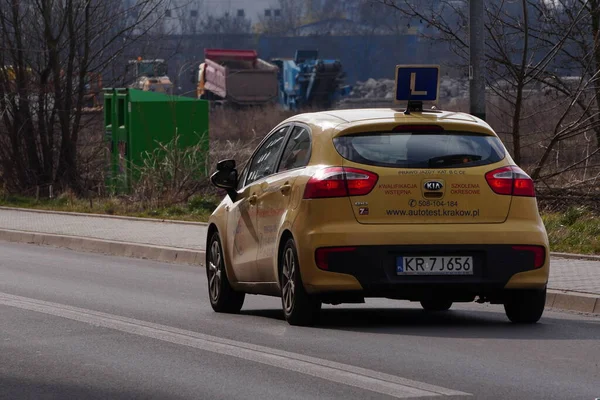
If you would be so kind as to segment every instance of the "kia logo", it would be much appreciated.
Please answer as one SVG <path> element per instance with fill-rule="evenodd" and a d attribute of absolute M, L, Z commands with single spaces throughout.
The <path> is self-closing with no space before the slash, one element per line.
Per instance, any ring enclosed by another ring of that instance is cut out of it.
<path fill-rule="evenodd" d="M 430 191 L 438 191 L 442 189 L 443 188 L 443 184 L 441 182 L 437 181 L 429 181 L 424 184 L 424 189 Z"/>

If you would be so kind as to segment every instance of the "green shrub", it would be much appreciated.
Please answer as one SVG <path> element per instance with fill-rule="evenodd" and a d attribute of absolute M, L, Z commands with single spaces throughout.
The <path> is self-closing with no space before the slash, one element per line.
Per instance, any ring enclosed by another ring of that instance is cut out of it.
<path fill-rule="evenodd" d="M 577 222 L 580 218 L 586 214 L 586 210 L 585 207 L 569 207 L 562 217 L 560 221 L 561 224 L 567 226 L 571 226 Z"/>
<path fill-rule="evenodd" d="M 9 205 L 19 207 L 30 207 L 34 205 L 35 203 L 35 199 L 23 196 L 12 194 L 10 194 L 5 197 L 4 201 L 6 205 Z"/>
<path fill-rule="evenodd" d="M 112 199 L 105 202 L 103 207 L 106 214 L 113 215 L 116 213 L 117 209 L 117 205 Z"/>
<path fill-rule="evenodd" d="M 214 198 L 210 197 L 200 196 L 195 196 L 190 199 L 187 206 L 191 212 L 200 211 L 207 211 L 212 212 L 219 205 L 219 201 Z"/>
<path fill-rule="evenodd" d="M 181 207 L 177 206 L 171 206 L 166 210 L 166 214 L 170 216 L 178 216 L 185 215 L 186 212 Z"/>

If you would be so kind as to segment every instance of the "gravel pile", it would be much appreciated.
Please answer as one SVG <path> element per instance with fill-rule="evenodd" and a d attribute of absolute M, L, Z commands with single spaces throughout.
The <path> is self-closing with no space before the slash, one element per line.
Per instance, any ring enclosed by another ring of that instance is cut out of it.
<path fill-rule="evenodd" d="M 351 98 L 376 99 L 394 99 L 394 88 L 395 82 L 394 80 L 384 79 L 376 80 L 371 78 L 364 82 L 359 81 L 353 86 L 353 90 L 348 97 Z"/>
<path fill-rule="evenodd" d="M 359 81 L 353 86 L 353 90 L 347 98 L 362 99 L 386 99 L 393 100 L 395 91 L 395 81 L 388 79 L 369 79 L 363 82 Z M 440 99 L 448 99 L 464 98 L 468 97 L 468 80 L 464 79 L 453 79 L 442 76 L 440 83 Z"/>

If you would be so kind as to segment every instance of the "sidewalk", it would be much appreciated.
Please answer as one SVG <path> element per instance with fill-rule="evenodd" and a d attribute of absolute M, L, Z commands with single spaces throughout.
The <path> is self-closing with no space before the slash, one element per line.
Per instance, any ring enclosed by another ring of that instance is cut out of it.
<path fill-rule="evenodd" d="M 100 251 L 104 253 L 162 260 L 202 264 L 207 226 L 200 223 L 173 222 L 65 213 L 30 211 L 0 208 L 0 240 L 21 241 L 48 244 L 82 250 Z M 600 261 L 571 259 L 551 257 L 551 274 L 548 288 L 563 292 L 580 292 L 583 297 L 600 298 L 600 267 Z M 580 311 L 586 311 L 591 307 L 591 313 L 596 307 L 600 313 L 600 299 L 596 305 L 590 299 Z M 551 306 L 560 296 L 548 300 Z M 65 240 L 68 245 L 62 245 L 58 239 Z M 27 232 L 29 236 L 23 238 L 23 232 Z M 94 246 L 84 245 L 90 241 Z M 30 235 L 34 233 L 44 235 Z"/>
<path fill-rule="evenodd" d="M 5 229 L 93 238 L 106 240 L 127 242 L 196 250 L 204 250 L 206 230 L 205 224 L 185 223 L 169 223 L 156 220 L 134 219 L 126 219 L 89 214 L 56 213 L 12 210 L 0 207 L 0 229 Z"/>

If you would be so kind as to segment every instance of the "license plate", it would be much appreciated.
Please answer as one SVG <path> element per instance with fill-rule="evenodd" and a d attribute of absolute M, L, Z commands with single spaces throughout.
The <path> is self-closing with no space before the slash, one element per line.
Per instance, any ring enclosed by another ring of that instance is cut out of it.
<path fill-rule="evenodd" d="M 396 270 L 398 275 L 473 275 L 473 258 L 462 256 L 418 256 L 412 257 L 402 256 L 398 256 L 396 260 Z"/>

